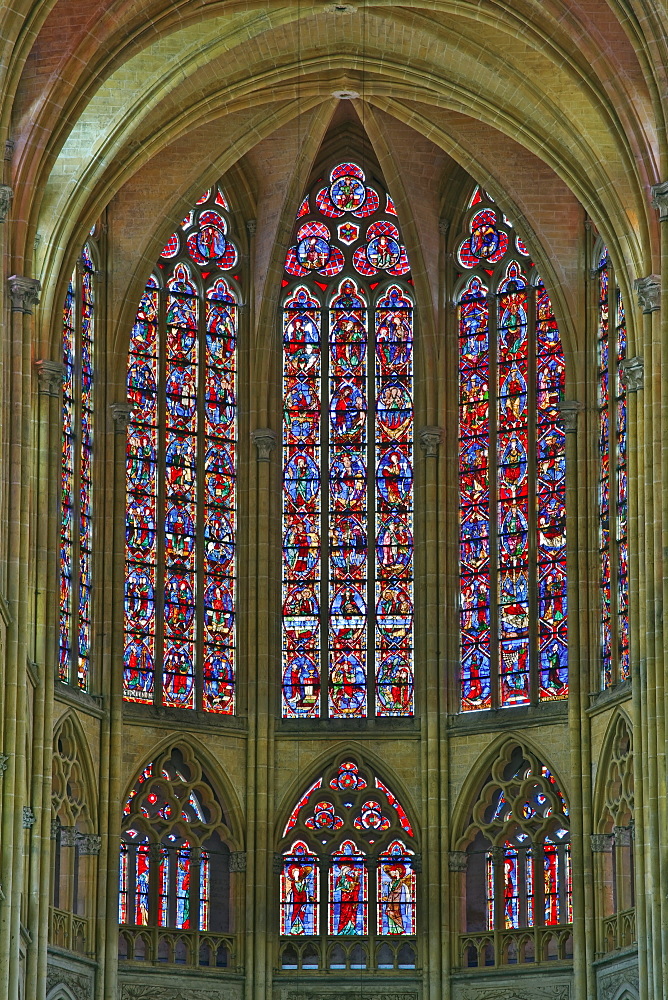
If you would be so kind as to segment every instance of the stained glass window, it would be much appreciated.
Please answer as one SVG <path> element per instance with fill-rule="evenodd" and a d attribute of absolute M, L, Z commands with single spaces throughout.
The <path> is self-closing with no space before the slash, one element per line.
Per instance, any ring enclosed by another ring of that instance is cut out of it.
<path fill-rule="evenodd" d="M 572 921 L 572 892 L 568 806 L 552 773 L 526 749 L 509 744 L 501 752 L 481 790 L 470 816 L 470 822 L 461 842 L 461 849 L 466 852 L 467 866 L 462 878 L 465 887 L 467 924 L 462 937 L 469 965 L 494 964 L 494 955 L 479 955 L 466 933 L 500 930 L 509 931 L 536 926 L 569 925 Z M 496 965 L 512 960 L 507 957 L 497 956 Z"/>
<path fill-rule="evenodd" d="M 413 453 L 412 351 L 413 327 L 409 264 L 396 222 L 386 217 L 397 213 L 387 193 L 368 185 L 361 167 L 349 162 L 335 165 L 325 185 L 321 178 L 299 206 L 294 243 L 287 252 L 283 322 L 283 712 L 285 718 L 407 716 L 413 715 Z"/>
<path fill-rule="evenodd" d="M 221 931 L 229 931 L 229 849 L 220 837 L 226 818 L 210 783 L 198 764 L 178 748 L 171 748 L 139 775 L 124 807 L 119 870 L 119 923 L 130 926 L 157 926 L 165 928 Z M 218 905 L 211 910 L 212 893 Z"/>
<path fill-rule="evenodd" d="M 528 704 L 568 697 L 565 508 L 565 440 L 558 407 L 564 391 L 565 365 L 557 326 L 548 292 L 510 222 L 483 191 L 477 189 L 468 209 L 468 232 L 459 247 L 459 420 L 461 709 L 465 711 Z"/>
<path fill-rule="evenodd" d="M 224 197 L 217 187 L 203 194 L 178 231 L 171 236 L 145 289 L 131 334 L 127 376 L 128 397 L 133 407 L 127 440 L 126 565 L 124 698 L 131 701 L 231 715 L 235 712 L 236 516 L 236 348 L 240 286 L 236 267 L 239 253 L 227 234 L 231 226 Z"/>
<path fill-rule="evenodd" d="M 413 829 L 405 811 L 396 797 L 381 780 L 347 757 L 319 777 L 299 799 L 286 824 L 281 845 L 283 864 L 280 879 L 280 933 L 287 938 L 327 935 L 340 938 L 376 936 L 409 937 L 416 933 L 416 873 L 418 868 Z M 404 956 L 407 965 L 381 964 L 379 968 L 415 968 L 415 956 L 411 944 Z M 292 967 L 293 953 L 287 947 L 284 968 Z M 363 966 L 344 963 L 341 968 Z"/>
<path fill-rule="evenodd" d="M 92 476 L 94 388 L 95 267 L 93 262 L 94 244 L 90 241 L 85 244 L 69 282 L 63 310 L 63 360 L 65 372 L 63 395 L 63 432 L 61 478 L 61 514 L 59 608 L 59 680 L 87 690 L 89 685 L 91 637 L 92 549 Z"/>
<path fill-rule="evenodd" d="M 616 286 L 607 250 L 604 246 L 597 255 L 597 284 L 598 318 L 597 354 L 599 435 L 599 548 L 601 685 L 604 689 L 630 677 L 628 600 L 629 596 L 628 555 L 628 535 L 627 414 L 626 391 L 622 375 L 622 364 L 626 358 L 626 322 L 621 292 Z"/>

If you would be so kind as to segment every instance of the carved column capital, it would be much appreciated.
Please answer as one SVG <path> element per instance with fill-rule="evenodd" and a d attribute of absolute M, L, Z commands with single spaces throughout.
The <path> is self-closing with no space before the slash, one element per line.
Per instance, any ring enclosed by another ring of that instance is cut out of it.
<path fill-rule="evenodd" d="M 452 872 L 465 872 L 468 868 L 468 854 L 464 851 L 449 851 L 449 870 Z"/>
<path fill-rule="evenodd" d="M 7 768 L 9 759 L 9 755 L 0 752 L 0 778 L 2 778 Z"/>
<path fill-rule="evenodd" d="M 615 826 L 613 829 L 613 835 L 615 844 L 621 846 L 630 846 L 632 842 L 632 830 L 630 826 Z"/>
<path fill-rule="evenodd" d="M 438 224 L 439 232 L 445 239 L 449 231 L 451 223 L 450 220 L 444 217 L 440 217 Z"/>
<path fill-rule="evenodd" d="M 660 309 L 661 285 L 661 280 L 659 275 L 651 274 L 645 277 L 635 279 L 634 286 L 637 296 L 638 305 L 644 314 L 650 313 Z"/>
<path fill-rule="evenodd" d="M 38 390 L 40 394 L 57 397 L 66 375 L 66 369 L 64 363 L 48 360 L 36 360 L 35 367 L 37 372 L 38 384 Z"/>
<path fill-rule="evenodd" d="M 4 159 L 6 161 L 11 161 L 13 157 L 13 154 L 15 146 L 15 141 L 11 138 L 6 140 L 5 144 Z"/>
<path fill-rule="evenodd" d="M 39 294 L 41 290 L 41 284 L 38 279 L 30 278 L 24 276 L 14 275 L 8 278 L 9 289 L 12 302 L 12 311 L 28 314 L 32 314 L 32 308 L 39 303 Z"/>
<path fill-rule="evenodd" d="M 125 434 L 132 415 L 132 405 L 126 402 L 110 403 L 110 411 L 114 425 L 115 433 L 121 434 Z"/>
<path fill-rule="evenodd" d="M 559 418 L 565 433 L 575 433 L 577 430 L 577 421 L 578 415 L 583 409 L 583 404 L 576 400 L 563 400 L 558 403 Z"/>
<path fill-rule="evenodd" d="M 247 219 L 246 224 L 247 232 L 251 238 L 255 236 L 257 227 L 257 219 Z"/>
<path fill-rule="evenodd" d="M 437 457 L 443 434 L 443 428 L 436 426 L 426 426 L 421 429 L 419 433 L 419 439 L 420 445 L 426 457 Z"/>
<path fill-rule="evenodd" d="M 651 187 L 651 203 L 654 208 L 658 210 L 659 214 L 659 221 L 662 222 L 668 220 L 668 181 L 655 185 Z"/>
<path fill-rule="evenodd" d="M 245 872 L 246 870 L 247 857 L 245 851 L 235 851 L 230 853 L 229 858 L 229 872 Z"/>
<path fill-rule="evenodd" d="M 50 839 L 55 840 L 57 839 L 59 832 L 61 828 L 60 818 L 56 817 L 52 818 L 50 826 Z"/>
<path fill-rule="evenodd" d="M 76 843 L 80 855 L 98 856 L 101 848 L 101 836 L 96 834 L 85 834 L 77 832 L 76 839 Z"/>
<path fill-rule="evenodd" d="M 613 839 L 612 834 L 591 834 L 591 847 L 592 853 L 608 853 L 612 852 L 613 844 Z"/>
<path fill-rule="evenodd" d="M 279 853 L 274 853 L 272 867 L 273 873 L 278 875 L 283 872 L 284 862 L 284 856 Z"/>
<path fill-rule="evenodd" d="M 77 832 L 75 826 L 61 826 L 60 831 L 60 843 L 61 847 L 74 847 L 77 839 Z"/>
<path fill-rule="evenodd" d="M 13 197 L 13 191 L 11 187 L 7 185 L 0 185 L 0 223 L 4 223 L 6 221 L 9 211 L 10 204 Z"/>
<path fill-rule="evenodd" d="M 260 428 L 252 431 L 251 436 L 253 443 L 256 447 L 257 451 L 257 462 L 269 462 L 271 453 L 276 445 L 276 433 L 272 430 L 268 428 Z"/>
<path fill-rule="evenodd" d="M 35 824 L 36 818 L 31 807 L 27 806 L 24 806 L 22 812 L 22 824 L 24 829 L 29 829 Z"/>
<path fill-rule="evenodd" d="M 640 389 L 644 389 L 644 362 L 643 358 L 638 356 L 620 362 L 620 376 L 627 392 L 636 392 Z"/>

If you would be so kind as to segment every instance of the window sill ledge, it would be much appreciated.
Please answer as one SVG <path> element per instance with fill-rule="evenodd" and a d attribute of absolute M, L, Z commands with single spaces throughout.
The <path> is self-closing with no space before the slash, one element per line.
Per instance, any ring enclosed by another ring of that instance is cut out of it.
<path fill-rule="evenodd" d="M 460 713 L 448 716 L 448 730 L 450 735 L 455 735 L 503 730 L 513 731 L 519 729 L 567 722 L 568 713 L 568 700 L 546 702 L 539 705 L 517 706 L 473 712 Z"/>

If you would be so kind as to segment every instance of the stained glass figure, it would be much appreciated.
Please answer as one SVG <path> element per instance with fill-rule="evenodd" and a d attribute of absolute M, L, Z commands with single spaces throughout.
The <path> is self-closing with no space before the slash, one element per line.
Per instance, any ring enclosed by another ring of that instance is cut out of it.
<path fill-rule="evenodd" d="M 461 709 L 465 711 L 519 705 L 568 696 L 565 519 L 565 440 L 559 417 L 559 401 L 563 397 L 565 369 L 559 334 L 549 297 L 540 278 L 530 271 L 534 264 L 511 257 L 515 239 L 511 224 L 478 188 L 469 212 L 469 233 L 460 246 L 459 263 L 474 274 L 461 280 L 459 298 L 460 628 Z"/>
<path fill-rule="evenodd" d="M 319 929 L 319 879 L 318 858 L 310 852 L 308 846 L 301 841 L 297 841 L 290 847 L 290 853 L 285 857 L 281 879 L 281 933 L 292 935 L 316 935 Z"/>
<path fill-rule="evenodd" d="M 226 201 L 218 187 L 204 193 L 183 224 L 185 244 L 176 233 L 170 240 L 142 298 L 131 335 L 127 378 L 128 396 L 133 408 L 127 447 L 125 652 L 124 699 L 224 714 L 235 713 L 236 603 L 236 347 L 238 298 L 231 278 L 222 274 L 235 266 L 239 253 L 230 238 Z"/>
<path fill-rule="evenodd" d="M 280 881 L 280 933 L 287 936 L 324 934 L 333 936 L 366 935 L 373 931 L 380 935 L 415 935 L 416 905 L 415 850 L 405 845 L 404 836 L 413 837 L 413 829 L 401 804 L 382 781 L 349 758 L 340 761 L 317 779 L 298 800 L 285 826 L 281 848 L 283 859 Z M 375 876 L 369 877 L 369 857 L 374 857 Z M 322 872 L 323 895 L 320 899 L 320 876 Z"/>
<path fill-rule="evenodd" d="M 63 337 L 62 341 L 64 376 L 62 415 L 63 429 L 61 472 L 60 574 L 59 587 L 59 654 L 58 679 L 84 690 L 89 688 L 91 634 L 92 554 L 92 484 L 94 388 L 95 271 L 92 243 L 87 241 L 68 285 L 63 310 Z"/>
<path fill-rule="evenodd" d="M 409 266 L 397 224 L 384 217 L 378 192 L 367 185 L 360 166 L 347 161 L 331 170 L 329 187 L 318 187 L 301 203 L 294 242 L 285 259 L 288 291 L 283 304 L 283 652 L 282 713 L 287 719 L 321 716 L 359 718 L 369 715 L 413 715 L 413 505 L 412 300 L 405 287 L 396 283 L 371 296 L 372 287 L 349 275 L 331 282 L 343 269 L 367 278 L 384 271 L 393 276 L 408 274 Z M 375 529 L 375 559 L 371 557 L 369 531 Z M 308 283 L 305 279 L 315 273 L 329 282 Z"/>
<path fill-rule="evenodd" d="M 629 637 L 627 414 L 626 388 L 623 375 L 623 363 L 626 358 L 626 320 L 621 292 L 616 286 L 607 250 L 602 246 L 597 259 L 598 291 L 597 382 L 598 397 L 599 505 L 599 561 L 601 686 L 605 688 L 630 678 Z"/>
<path fill-rule="evenodd" d="M 368 877 L 364 856 L 352 840 L 345 840 L 333 856 L 329 874 L 329 933 L 333 935 L 363 935 L 367 933 Z"/>
<path fill-rule="evenodd" d="M 403 935 L 415 933 L 415 917 L 416 879 L 411 854 L 400 840 L 395 840 L 380 854 L 377 875 L 377 934 L 398 934 Z"/>

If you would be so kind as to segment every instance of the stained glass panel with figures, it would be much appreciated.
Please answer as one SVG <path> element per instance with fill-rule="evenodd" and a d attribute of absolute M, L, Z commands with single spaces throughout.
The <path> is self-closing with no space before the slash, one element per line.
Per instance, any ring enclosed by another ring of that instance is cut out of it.
<path fill-rule="evenodd" d="M 92 557 L 93 540 L 92 477 L 94 405 L 94 374 L 95 270 L 91 243 L 86 243 L 68 285 L 63 310 L 62 342 L 64 373 L 62 417 L 63 431 L 61 470 L 60 572 L 59 591 L 59 680 L 85 690 L 89 688 L 91 641 Z"/>
<path fill-rule="evenodd" d="M 468 210 L 468 229 L 457 255 L 461 270 L 458 298 L 459 347 L 460 623 L 461 709 L 465 711 L 529 704 L 568 696 L 565 519 L 565 439 L 558 412 L 565 381 L 564 357 L 551 300 L 525 249 L 518 241 L 509 221 L 482 190 L 478 188 Z"/>
<path fill-rule="evenodd" d="M 284 718 L 327 717 L 406 716 L 413 715 L 413 412 L 412 389 L 413 301 L 406 286 L 396 281 L 410 271 L 397 223 L 386 218 L 392 201 L 368 184 L 363 170 L 352 161 L 335 165 L 325 186 L 320 180 L 299 207 L 294 240 L 285 261 L 287 291 L 283 304 L 283 656 L 282 711 Z"/>
<path fill-rule="evenodd" d="M 132 407 L 127 456 L 125 650 L 124 693 L 125 700 L 224 714 L 235 712 L 236 632 L 236 352 L 240 276 L 230 273 L 238 263 L 239 252 L 231 238 L 227 202 L 216 186 L 204 194 L 167 243 L 142 298 L 131 335 L 127 379 L 128 397 Z"/>

